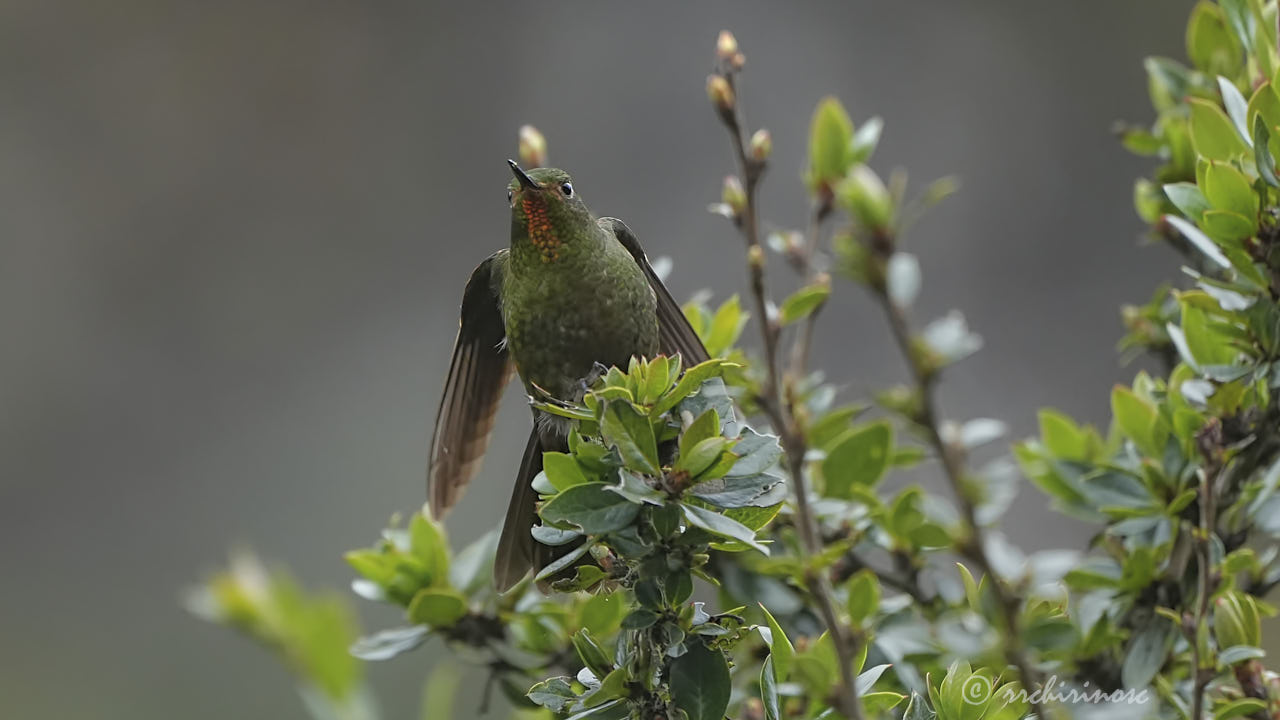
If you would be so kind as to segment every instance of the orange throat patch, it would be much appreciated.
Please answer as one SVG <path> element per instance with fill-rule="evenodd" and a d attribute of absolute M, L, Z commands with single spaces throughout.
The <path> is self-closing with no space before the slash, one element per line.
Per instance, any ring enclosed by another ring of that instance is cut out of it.
<path fill-rule="evenodd" d="M 555 261 L 559 259 L 559 248 L 561 244 L 549 219 L 546 204 L 539 199 L 526 194 L 522 200 L 522 207 L 526 220 L 530 241 L 539 252 L 544 263 Z"/>

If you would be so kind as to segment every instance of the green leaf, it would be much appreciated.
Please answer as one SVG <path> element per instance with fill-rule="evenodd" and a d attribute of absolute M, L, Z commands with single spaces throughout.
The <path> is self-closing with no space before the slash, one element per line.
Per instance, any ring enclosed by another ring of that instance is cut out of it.
<path fill-rule="evenodd" d="M 714 358 L 726 355 L 738 339 L 749 318 L 748 314 L 742 311 L 738 297 L 736 293 L 719 306 L 711 319 L 709 328 L 704 338 L 704 342 L 710 355 Z"/>
<path fill-rule="evenodd" d="M 1205 211 L 1203 218 L 1203 226 L 1206 233 L 1215 240 L 1230 242 L 1237 242 L 1252 235 L 1256 230 L 1256 222 L 1250 218 L 1230 210 L 1214 210 Z"/>
<path fill-rule="evenodd" d="M 769 631 L 768 639 L 770 650 L 770 654 L 779 682 L 785 682 L 788 678 L 795 651 L 791 642 L 777 621 L 763 603 L 759 603 L 759 607 L 765 616 Z"/>
<path fill-rule="evenodd" d="M 607 403 L 600 424 L 600 432 L 606 441 L 617 448 L 625 464 L 633 469 L 651 475 L 656 475 L 660 473 L 656 441 L 652 426 L 647 418 L 640 414 L 627 402 L 612 401 Z"/>
<path fill-rule="evenodd" d="M 1191 300 L 1197 293 L 1190 292 L 1182 294 L 1180 299 L 1181 311 L 1181 326 L 1188 350 L 1201 367 L 1211 365 L 1230 365 L 1235 361 L 1238 351 L 1230 345 L 1227 338 L 1215 329 L 1208 315 L 1201 309 L 1195 306 Z"/>
<path fill-rule="evenodd" d="M 625 599 L 622 592 L 612 592 L 593 595 L 582 607 L 580 618 L 580 624 L 594 635 L 606 638 L 619 628 L 627 609 Z"/>
<path fill-rule="evenodd" d="M 755 538 L 755 532 L 746 526 L 726 516 L 701 507 L 682 503 L 681 507 L 687 520 L 693 525 L 715 535 L 737 540 L 768 556 L 769 550 Z"/>
<path fill-rule="evenodd" d="M 691 494 L 720 508 L 769 507 L 785 500 L 786 488 L 781 478 L 765 473 L 753 476 L 717 478 L 700 482 L 691 488 Z"/>
<path fill-rule="evenodd" d="M 1070 417 L 1051 409 L 1042 409 L 1038 415 L 1042 441 L 1051 454 L 1061 459 L 1082 461 L 1086 459 L 1088 454 L 1088 434 L 1079 428 Z"/>
<path fill-rule="evenodd" d="M 1202 0 L 1193 9 L 1187 30 L 1186 41 L 1188 57 L 1196 68 L 1208 74 L 1234 76 L 1243 68 L 1243 53 L 1239 42 L 1228 28 L 1221 9 L 1207 0 Z"/>
<path fill-rule="evenodd" d="M 688 453 L 692 447 L 703 440 L 720 435 L 720 426 L 718 414 L 714 408 L 710 408 L 697 417 L 681 435 L 679 441 L 679 451 L 681 455 Z"/>
<path fill-rule="evenodd" d="M 1153 105 L 1159 110 L 1164 111 L 1180 105 L 1187 94 L 1191 84 L 1191 75 L 1185 67 L 1172 59 L 1157 57 L 1147 57 L 1143 64 L 1148 76 L 1149 91 Z"/>
<path fill-rule="evenodd" d="M 784 300 L 779 310 L 779 322 L 785 326 L 807 317 L 825 302 L 830 293 L 830 286 L 826 284 L 815 284 L 800 288 Z"/>
<path fill-rule="evenodd" d="M 1194 246 L 1210 260 L 1225 270 L 1231 267 L 1231 263 L 1213 241 L 1194 225 L 1183 218 L 1171 215 L 1167 215 L 1163 218 L 1176 229 Z"/>
<path fill-rule="evenodd" d="M 605 652 L 601 649 L 587 629 L 582 628 L 571 636 L 571 641 L 580 659 L 586 667 L 600 679 L 612 672 L 613 666 Z"/>
<path fill-rule="evenodd" d="M 1265 120 L 1260 115 L 1255 118 L 1254 135 L 1255 163 L 1260 176 L 1267 184 L 1274 188 L 1280 188 L 1280 179 L 1277 175 L 1275 158 L 1270 149 L 1270 134 L 1267 128 Z"/>
<path fill-rule="evenodd" d="M 1245 217 L 1250 223 L 1248 234 L 1252 234 L 1253 219 L 1258 215 L 1259 200 L 1249 180 L 1237 169 L 1229 165 L 1215 162 L 1210 164 L 1205 172 L 1204 195 L 1214 209 L 1231 212 Z"/>
<path fill-rule="evenodd" d="M 1136 395 L 1131 389 L 1122 385 L 1115 385 L 1111 398 L 1113 416 L 1117 425 L 1125 436 L 1132 440 L 1143 453 L 1153 457 L 1160 457 L 1163 453 L 1163 444 L 1160 440 L 1157 427 L 1158 413 L 1155 407 Z"/>
<path fill-rule="evenodd" d="M 587 483 L 588 479 L 575 459 L 570 455 L 558 452 L 543 452 L 543 469 L 546 474 L 547 478 L 557 491 L 565 490 L 572 486 Z"/>
<path fill-rule="evenodd" d="M 428 625 L 433 628 L 450 627 L 467 614 L 467 600 L 455 591 L 450 589 L 427 588 L 417 592 L 408 608 L 408 617 L 415 623 Z"/>
<path fill-rule="evenodd" d="M 1124 688 L 1145 688 L 1164 664 L 1177 633 L 1173 625 L 1163 618 L 1155 618 L 1136 631 L 1126 651 L 1121 674 Z"/>
<path fill-rule="evenodd" d="M 766 507 L 746 506 L 727 509 L 725 515 L 752 530 L 757 531 L 764 527 L 776 517 L 780 511 L 782 503 Z"/>
<path fill-rule="evenodd" d="M 848 499 L 852 496 L 854 486 L 874 487 L 883 476 L 888 466 L 893 441 L 891 427 L 885 420 L 848 430 L 834 442 L 822 464 L 823 476 L 825 480 L 825 494 L 832 497 Z"/>
<path fill-rule="evenodd" d="M 714 464 L 737 440 L 716 435 L 717 436 L 707 438 L 699 442 L 678 458 L 672 469 L 676 471 L 684 471 L 691 477 L 696 478 Z"/>
<path fill-rule="evenodd" d="M 637 476 L 629 471 L 623 470 L 618 473 L 619 481 L 618 485 L 606 485 L 608 489 L 620 495 L 633 503 L 644 503 L 657 506 L 662 505 L 664 496 L 662 493 L 652 487 L 641 477 Z"/>
<path fill-rule="evenodd" d="M 435 521 L 425 516 L 422 511 L 413 515 L 409 525 L 410 552 L 422 562 L 430 579 L 428 584 L 432 586 L 446 586 L 448 582 L 449 556 L 449 547 L 441 528 Z"/>
<path fill-rule="evenodd" d="M 729 668 L 722 651 L 709 648 L 700 641 L 690 641 L 687 652 L 672 661 L 669 683 L 673 700 L 678 708 L 684 711 L 690 720 L 723 720 L 729 701 L 731 689 Z"/>
<path fill-rule="evenodd" d="M 1213 720 L 1230 720 L 1234 718 L 1248 716 L 1257 713 L 1265 713 L 1268 709 L 1267 703 L 1255 698 L 1248 697 L 1237 699 L 1223 704 L 1214 709 Z"/>
<path fill-rule="evenodd" d="M 1235 85 L 1229 79 L 1219 76 L 1217 80 L 1227 114 L 1240 137 L 1248 144 L 1252 143 L 1247 120 L 1247 102 Z"/>
<path fill-rule="evenodd" d="M 894 211 L 894 197 L 885 186 L 880 177 L 867 165 L 856 165 L 836 187 L 836 200 L 846 209 L 863 225 L 874 230 L 887 230 L 892 223 Z"/>
<path fill-rule="evenodd" d="M 528 691 L 527 696 L 531 701 L 556 713 L 561 713 L 578 699 L 571 687 L 572 679 L 564 676 L 550 678 L 536 684 Z"/>
<path fill-rule="evenodd" d="M 811 188 L 828 187 L 845 175 L 852 161 L 851 148 L 853 137 L 853 123 L 838 99 L 829 96 L 820 100 L 812 119 L 809 138 L 809 183 Z"/>
<path fill-rule="evenodd" d="M 1255 128 L 1255 149 L 1257 146 L 1256 129 L 1259 116 L 1264 119 L 1263 126 L 1269 128 L 1275 127 L 1280 124 L 1280 96 L 1275 92 L 1274 87 L 1270 82 L 1264 82 L 1254 92 L 1248 104 L 1246 117 L 1249 127 Z"/>
<path fill-rule="evenodd" d="M 732 452 L 739 457 L 725 475 L 732 477 L 741 477 L 758 475 L 772 468 L 782 453 L 777 436 L 758 433 L 750 427 L 744 427 Z"/>
<path fill-rule="evenodd" d="M 1192 143 L 1197 154 L 1203 159 L 1226 162 L 1244 155 L 1249 150 L 1226 114 L 1216 104 L 1201 98 L 1192 98 L 1187 102 L 1191 112 L 1190 124 Z"/>
<path fill-rule="evenodd" d="M 602 704 L 587 708 L 564 719 L 565 720 L 625 720 L 629 714 L 629 707 L 620 699 L 614 699 Z"/>
<path fill-rule="evenodd" d="M 1218 655 L 1218 662 L 1222 665 L 1229 667 L 1247 660 L 1264 658 L 1266 653 L 1260 648 L 1242 645 L 1236 645 L 1222 650 Z"/>
<path fill-rule="evenodd" d="M 1185 216 L 1196 222 L 1200 222 L 1204 212 L 1212 207 L 1198 186 L 1192 183 L 1181 182 L 1167 184 L 1163 186 L 1164 193 L 1179 211 Z"/>
<path fill-rule="evenodd" d="M 879 583 L 874 573 L 867 568 L 854 574 L 849 580 L 847 590 L 847 608 L 853 624 L 858 626 L 871 617 L 879 607 L 881 594 Z"/>
<path fill-rule="evenodd" d="M 700 389 L 703 383 L 713 377 L 717 377 L 723 374 L 726 369 L 738 366 L 722 359 L 714 358 L 687 369 L 675 387 L 653 406 L 651 413 L 655 416 L 664 413 L 676 406 L 679 402 Z"/>
<path fill-rule="evenodd" d="M 778 720 L 780 716 L 777 686 L 778 680 L 774 670 L 773 656 L 766 657 L 761 670 L 760 681 L 762 702 L 764 707 L 766 720 Z"/>
<path fill-rule="evenodd" d="M 571 487 L 557 495 L 542 506 L 539 514 L 547 522 L 559 525 L 568 525 L 586 534 L 594 535 L 617 531 L 631 524 L 639 511 L 639 507 L 617 493 L 609 490 L 607 485 L 600 483 L 588 483 Z"/>

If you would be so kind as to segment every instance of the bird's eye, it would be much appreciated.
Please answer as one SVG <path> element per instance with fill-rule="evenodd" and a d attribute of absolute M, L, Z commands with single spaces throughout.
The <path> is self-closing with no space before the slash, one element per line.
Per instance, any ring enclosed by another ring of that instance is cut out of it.
<path fill-rule="evenodd" d="M 508 203 L 512 202 L 513 198 L 513 191 L 510 189 L 508 189 Z"/>
<path fill-rule="evenodd" d="M 572 197 L 574 190 L 572 184 L 568 182 L 563 182 L 560 186 L 561 191 L 565 197 Z"/>

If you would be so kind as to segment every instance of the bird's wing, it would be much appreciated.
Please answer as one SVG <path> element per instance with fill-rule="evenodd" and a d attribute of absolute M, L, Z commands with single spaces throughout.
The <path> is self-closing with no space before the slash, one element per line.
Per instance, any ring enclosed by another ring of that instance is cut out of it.
<path fill-rule="evenodd" d="M 679 352 L 686 368 L 710 359 L 709 353 L 685 316 L 679 305 L 673 298 L 651 266 L 638 240 L 632 231 L 620 219 L 607 217 L 599 219 L 600 226 L 613 235 L 633 257 L 644 273 L 656 296 L 660 351 L 670 356 Z"/>
<path fill-rule="evenodd" d="M 505 332 L 497 289 L 506 266 L 508 250 L 501 250 L 488 258 L 477 267 L 468 280 L 462 301 L 460 327 L 455 343 L 448 375 L 439 408 L 432 440 L 428 482 L 429 507 L 436 517 L 441 517 L 457 502 L 470 479 L 474 476 L 487 445 L 502 392 L 514 368 L 504 344 Z"/>

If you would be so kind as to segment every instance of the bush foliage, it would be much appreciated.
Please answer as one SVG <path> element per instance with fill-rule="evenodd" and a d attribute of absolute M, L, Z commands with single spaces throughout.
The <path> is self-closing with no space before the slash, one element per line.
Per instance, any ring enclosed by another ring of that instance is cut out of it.
<path fill-rule="evenodd" d="M 692 302 L 684 310 L 716 359 L 690 368 L 664 356 L 608 370 L 578 405 L 530 399 L 544 410 L 575 421 L 569 453 L 548 453 L 534 485 L 542 497 L 537 541 L 577 548 L 506 595 L 496 595 L 489 579 L 496 539 L 493 533 L 455 553 L 443 529 L 422 511 L 384 531 L 376 545 L 348 553 L 358 596 L 402 607 L 407 625 L 355 640 L 349 610 L 337 599 L 307 597 L 281 573 L 273 577 L 244 557 L 193 595 L 194 608 L 274 648 L 299 676 L 307 706 L 317 718 L 368 718 L 377 714 L 354 657 L 382 661 L 434 641 L 477 663 L 524 717 L 741 719 L 882 717 L 957 720 L 1108 714 L 1185 718 L 1276 717 L 1280 687 L 1263 663 L 1261 620 L 1275 613 L 1264 598 L 1280 581 L 1280 415 L 1271 394 L 1280 388 L 1280 88 L 1276 0 L 1202 0 L 1192 12 L 1186 35 L 1188 62 L 1153 57 L 1146 61 L 1154 124 L 1120 128 L 1124 146 L 1159 163 L 1151 178 L 1137 181 L 1134 205 L 1153 233 L 1185 257 L 1184 278 L 1124 312 L 1126 353 L 1150 353 L 1165 369 L 1111 390 L 1112 422 L 1104 431 L 1042 409 L 1039 436 L 1014 445 L 1012 457 L 974 467 L 970 451 L 1003 436 L 1004 424 L 992 419 L 944 420 L 934 394 L 948 367 L 977 351 L 981 343 L 957 311 L 915 327 L 912 307 L 923 286 L 918 262 L 898 242 L 916 217 L 955 188 L 947 179 L 910 194 L 902 172 L 883 179 L 870 165 L 883 125 L 876 117 L 856 125 L 836 99 L 822 100 L 813 115 L 805 182 L 811 201 L 802 229 L 761 235 L 755 204 L 773 145 L 767 131 L 747 132 L 737 93 L 744 58 L 732 34 L 721 35 L 707 95 L 728 134 L 737 166 L 711 210 L 729 220 L 743 238 L 749 301 Z M 905 361 L 909 381 L 851 404 L 807 361 L 818 317 L 831 291 L 855 285 L 882 308 Z M 1057 511 L 1096 525 L 1097 533 L 1082 547 L 1024 554 L 997 527 L 1023 477 L 1039 488 Z M 448 718 L 456 670 L 443 662 L 428 681 L 426 718 Z M 947 493 L 884 481 L 888 475 L 918 464 L 943 475 Z M 801 289 L 775 303 L 768 293 L 770 257 L 798 275 Z M 530 128 L 520 134 L 523 154 L 541 155 L 546 143 Z M 760 343 L 740 344 L 751 314 Z"/>

